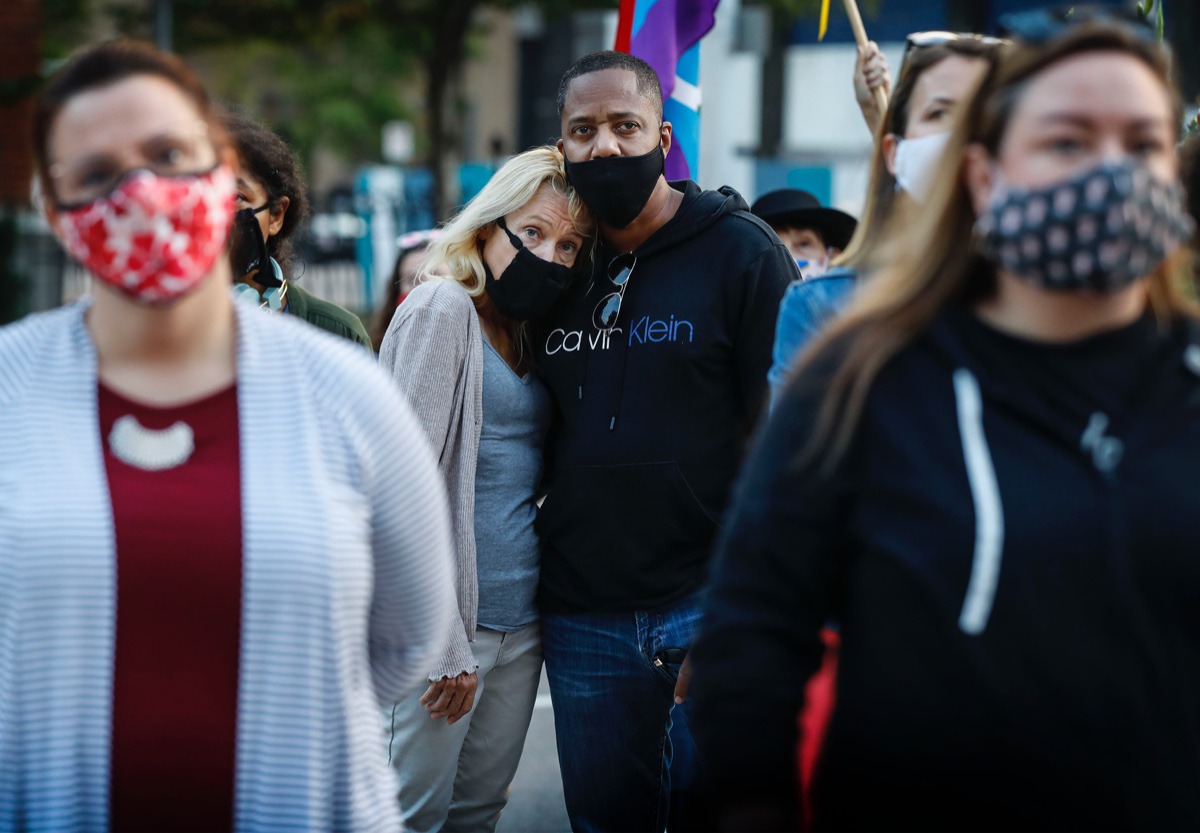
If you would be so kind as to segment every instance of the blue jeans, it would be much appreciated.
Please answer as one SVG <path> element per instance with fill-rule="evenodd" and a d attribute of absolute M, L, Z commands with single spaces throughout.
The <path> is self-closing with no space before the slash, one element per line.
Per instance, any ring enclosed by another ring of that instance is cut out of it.
<path fill-rule="evenodd" d="M 672 832 L 686 830 L 696 775 L 696 756 L 687 722 L 690 703 L 675 707 L 672 675 L 652 664 L 655 653 L 665 648 L 690 647 L 701 613 L 693 598 L 665 610 L 614 614 L 544 614 L 542 621 L 543 650 L 554 710 L 558 749 L 566 806 L 575 833 L 615 833 L 619 831 L 663 831 L 669 825 Z"/>

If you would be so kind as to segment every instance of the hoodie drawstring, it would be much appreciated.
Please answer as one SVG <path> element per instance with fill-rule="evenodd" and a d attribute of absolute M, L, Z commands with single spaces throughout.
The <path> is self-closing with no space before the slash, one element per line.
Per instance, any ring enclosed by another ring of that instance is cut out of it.
<path fill-rule="evenodd" d="M 959 368 L 953 375 L 958 421 L 970 489 L 974 503 L 976 520 L 975 541 L 971 572 L 966 594 L 958 622 L 960 630 L 969 635 L 977 636 L 985 630 L 994 604 L 1000 570 L 1004 539 L 1004 524 L 1003 509 L 995 470 L 983 428 L 983 412 L 981 391 L 977 380 L 968 370 Z"/>

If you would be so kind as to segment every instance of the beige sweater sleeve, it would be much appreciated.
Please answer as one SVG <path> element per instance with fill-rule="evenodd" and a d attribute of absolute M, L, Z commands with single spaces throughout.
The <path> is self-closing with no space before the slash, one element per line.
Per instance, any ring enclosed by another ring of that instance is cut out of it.
<path fill-rule="evenodd" d="M 406 303 L 398 308 L 381 345 L 380 364 L 393 378 L 405 394 L 429 441 L 434 454 L 440 461 L 452 426 L 455 405 L 464 370 L 469 329 L 453 309 L 433 303 L 410 306 Z M 447 646 L 428 679 L 437 680 L 475 671 L 478 666 L 470 646 L 463 620 L 457 617 L 450 630 Z"/>

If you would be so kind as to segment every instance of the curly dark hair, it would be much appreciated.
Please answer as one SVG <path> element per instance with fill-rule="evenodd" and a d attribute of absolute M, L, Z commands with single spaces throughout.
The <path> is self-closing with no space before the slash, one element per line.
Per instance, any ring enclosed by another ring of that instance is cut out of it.
<path fill-rule="evenodd" d="M 280 264 L 285 276 L 291 276 L 294 254 L 289 238 L 295 230 L 308 216 L 309 206 L 305 177 L 295 154 L 283 139 L 261 124 L 239 113 L 225 111 L 223 118 L 231 140 L 246 173 L 262 185 L 272 203 L 286 196 L 290 201 L 280 231 L 267 240 L 268 253 Z"/>

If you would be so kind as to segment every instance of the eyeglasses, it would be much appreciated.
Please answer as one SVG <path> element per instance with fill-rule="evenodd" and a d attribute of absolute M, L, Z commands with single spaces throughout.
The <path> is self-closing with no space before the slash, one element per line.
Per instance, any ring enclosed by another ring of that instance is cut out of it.
<path fill-rule="evenodd" d="M 912 52 L 935 46 L 958 41 L 973 41 L 982 45 L 996 47 L 1011 45 L 1011 40 L 973 33 L 961 33 L 937 30 L 910 33 L 906 38 L 905 47 L 901 63 L 901 73 L 905 63 Z"/>
<path fill-rule="evenodd" d="M 1087 5 L 1083 6 L 1066 6 L 1005 14 L 999 18 L 1000 29 L 1004 34 L 1030 44 L 1041 44 L 1058 37 L 1071 27 L 1092 23 L 1116 23 L 1124 26 L 1140 38 L 1157 42 L 1157 32 L 1152 22 L 1137 10 L 1104 6 Z"/>
<path fill-rule="evenodd" d="M 636 257 L 631 253 L 625 253 L 617 256 L 610 261 L 607 270 L 608 279 L 619 289 L 602 298 L 593 312 L 593 325 L 598 330 L 611 330 L 617 322 L 628 281 L 636 265 Z"/>
<path fill-rule="evenodd" d="M 133 170 L 143 169 L 163 177 L 191 176 L 211 170 L 214 166 L 214 153 L 205 126 L 201 121 L 195 131 L 155 136 L 125 154 L 101 153 L 68 163 L 55 163 L 50 167 L 49 175 L 54 191 L 54 196 L 60 208 L 69 209 L 90 203 L 113 192 Z"/>

